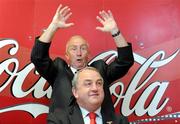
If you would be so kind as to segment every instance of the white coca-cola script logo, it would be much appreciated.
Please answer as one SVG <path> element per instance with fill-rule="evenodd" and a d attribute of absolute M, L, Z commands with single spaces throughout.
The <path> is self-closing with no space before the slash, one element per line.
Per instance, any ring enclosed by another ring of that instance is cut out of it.
<path fill-rule="evenodd" d="M 151 116 L 157 115 L 165 106 L 169 100 L 168 96 L 162 100 L 162 98 L 169 84 L 169 81 L 161 81 L 163 82 L 157 81 L 153 82 L 145 88 L 145 90 L 141 93 L 136 102 L 133 106 L 131 105 L 133 96 L 141 89 L 142 89 L 153 76 L 159 68 L 171 62 L 178 54 L 180 50 L 178 49 L 170 56 L 165 58 L 165 51 L 158 51 L 152 55 L 148 58 L 143 57 L 133 52 L 135 62 L 141 65 L 137 71 L 132 78 L 126 91 L 124 90 L 124 86 L 123 82 L 115 82 L 110 88 L 111 94 L 117 98 L 114 104 L 115 108 L 121 99 L 122 101 L 122 105 L 120 109 L 123 115 L 128 116 L 135 112 L 136 116 L 141 116 L 147 113 Z M 50 98 L 52 90 L 51 87 L 46 88 L 46 90 L 43 89 L 46 83 L 47 83 L 45 79 L 41 77 L 36 81 L 34 85 L 27 90 L 26 91 L 22 90 L 22 85 L 27 82 L 24 81 L 30 72 L 34 69 L 34 65 L 31 63 L 26 65 L 23 69 L 19 70 L 19 63 L 18 58 L 12 58 L 14 57 L 3 60 L 0 59 L 0 76 L 4 72 L 8 73 L 8 78 L 1 83 L 0 90 L 0 94 L 8 85 L 12 85 L 11 94 L 16 98 L 21 98 L 25 97 L 31 93 L 35 97 L 33 98 L 39 99 L 45 96 Z M 35 118 L 39 115 L 44 113 L 48 113 L 48 106 L 42 104 L 32 103 L 24 103 L 24 104 L 7 107 L 2 109 L 0 107 L 0 113 L 17 110 L 20 110 L 28 112 Z M 9 55 L 13 56 L 18 52 L 19 46 L 17 41 L 12 39 L 4 39 L 0 41 L 0 48 L 2 48 L 9 45 L 13 45 L 13 47 L 9 49 Z M 109 58 L 105 60 L 107 64 L 108 63 L 117 56 L 117 51 L 110 51 L 104 52 L 98 55 L 89 62 L 89 64 L 99 59 Z M 147 102 L 148 97 L 156 87 L 156 91 L 152 99 L 146 107 L 145 106 L 146 100 Z M 141 79 L 144 75 L 148 68 L 151 68 L 152 70 L 145 80 L 141 81 Z M 13 69 L 11 70 L 8 68 L 10 64 L 14 65 Z M 118 87 L 120 87 L 121 91 L 117 93 L 115 89 Z M 37 71 L 33 74 L 38 75 Z M 163 101 L 163 103 L 159 104 L 160 101 Z"/>

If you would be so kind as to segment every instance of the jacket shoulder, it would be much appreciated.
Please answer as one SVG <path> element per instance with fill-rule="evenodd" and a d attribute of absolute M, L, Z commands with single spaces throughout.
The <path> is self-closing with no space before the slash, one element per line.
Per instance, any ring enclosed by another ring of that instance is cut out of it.
<path fill-rule="evenodd" d="M 48 124 L 67 124 L 68 121 L 67 112 L 65 109 L 55 109 L 55 111 L 48 114 L 47 120 Z"/>

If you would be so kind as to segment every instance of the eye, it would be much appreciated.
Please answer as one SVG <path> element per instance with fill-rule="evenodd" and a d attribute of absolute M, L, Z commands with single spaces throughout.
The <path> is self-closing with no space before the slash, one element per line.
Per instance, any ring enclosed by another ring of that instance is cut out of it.
<path fill-rule="evenodd" d="M 71 52 L 72 51 L 74 51 L 78 48 L 76 47 L 70 47 Z"/>
<path fill-rule="evenodd" d="M 101 81 L 97 81 L 96 85 L 97 83 L 97 86 L 102 86 L 103 84 L 104 83 L 100 80 Z"/>
<path fill-rule="evenodd" d="M 92 83 L 91 81 L 87 81 L 83 84 L 87 87 L 89 87 L 93 84 Z"/>
<path fill-rule="evenodd" d="M 82 45 L 81 50 L 87 50 L 87 46 L 83 46 Z"/>
<path fill-rule="evenodd" d="M 76 50 L 78 48 L 73 47 L 75 48 L 72 48 L 72 50 Z"/>

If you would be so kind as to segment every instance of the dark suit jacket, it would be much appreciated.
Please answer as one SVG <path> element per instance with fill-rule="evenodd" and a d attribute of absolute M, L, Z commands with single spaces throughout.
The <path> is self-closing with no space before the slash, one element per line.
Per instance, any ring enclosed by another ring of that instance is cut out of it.
<path fill-rule="evenodd" d="M 81 111 L 78 105 L 76 104 L 74 105 L 69 107 L 65 109 L 57 109 L 52 113 L 49 114 L 47 120 L 48 123 L 46 124 L 84 124 L 84 123 Z M 108 122 L 113 122 L 110 124 L 129 124 L 128 119 L 124 117 L 119 115 L 114 115 L 110 118 L 109 118 L 107 113 L 104 113 L 103 111 L 101 112 L 102 116 L 103 124 L 108 124 Z"/>
<path fill-rule="evenodd" d="M 36 69 L 42 77 L 44 77 L 52 87 L 53 89 L 51 99 L 50 112 L 52 112 L 57 108 L 63 108 L 68 106 L 74 98 L 71 90 L 72 86 L 71 82 L 73 77 L 73 74 L 70 68 L 66 62 L 62 59 L 58 57 L 54 60 L 52 60 L 49 56 L 49 51 L 50 43 L 46 43 L 40 42 L 37 38 L 31 54 L 31 60 L 34 64 Z M 129 68 L 133 65 L 134 61 L 132 51 L 131 44 L 129 44 L 129 46 L 117 49 L 118 56 L 113 62 L 108 65 L 102 60 L 100 60 L 93 62 L 90 66 L 97 68 L 99 71 L 104 80 L 104 86 L 105 98 L 102 105 L 102 110 L 109 114 L 110 117 L 114 112 L 113 101 L 112 103 L 111 95 L 109 89 L 109 85 L 114 81 L 122 77 L 128 72 Z"/>

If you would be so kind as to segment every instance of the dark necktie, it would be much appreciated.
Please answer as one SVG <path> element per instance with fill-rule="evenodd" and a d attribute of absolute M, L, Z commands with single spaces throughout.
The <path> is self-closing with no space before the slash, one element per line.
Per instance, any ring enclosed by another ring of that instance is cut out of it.
<path fill-rule="evenodd" d="M 90 124 L 96 124 L 96 114 L 94 112 L 90 112 L 89 115 L 90 120 Z"/>

